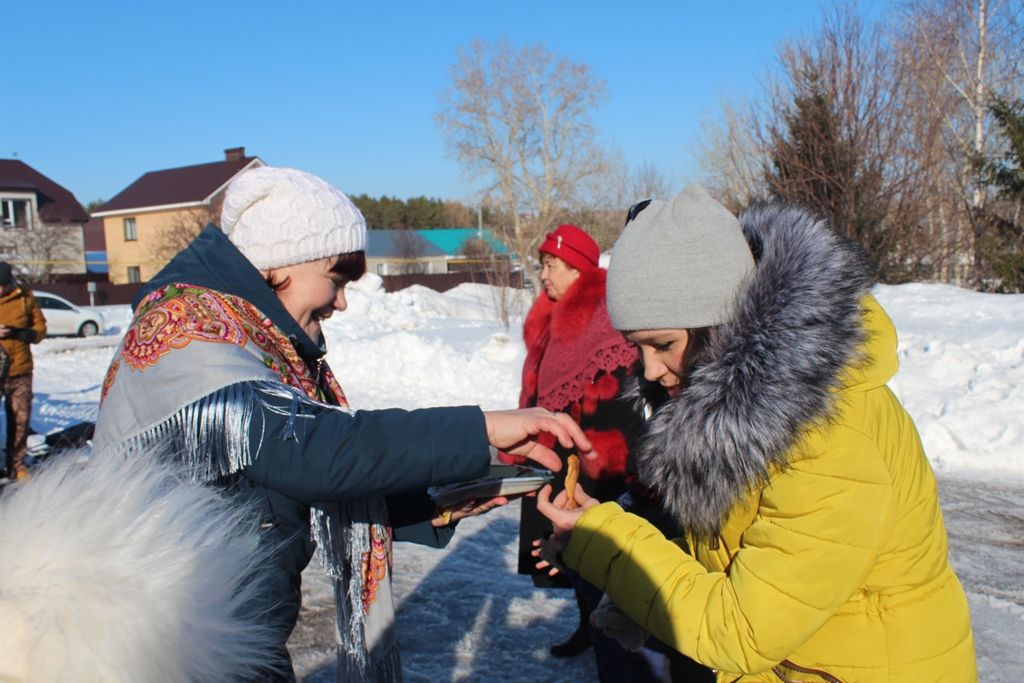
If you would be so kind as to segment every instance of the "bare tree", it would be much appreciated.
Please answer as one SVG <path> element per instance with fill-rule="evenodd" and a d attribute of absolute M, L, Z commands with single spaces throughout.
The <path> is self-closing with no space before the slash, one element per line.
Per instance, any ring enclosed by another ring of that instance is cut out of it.
<path fill-rule="evenodd" d="M 601 174 L 607 164 L 604 152 L 595 144 L 595 132 L 590 118 L 592 110 L 605 98 L 605 83 L 592 75 L 586 63 L 574 63 L 538 44 L 517 48 L 503 41 L 489 44 L 476 40 L 460 52 L 451 72 L 451 85 L 441 97 L 441 110 L 435 115 L 449 152 L 471 175 L 486 182 L 485 194 L 507 220 L 491 224 L 498 236 L 517 255 L 531 280 L 539 287 L 534 267 L 535 251 L 543 234 L 557 222 L 559 215 L 578 206 L 588 183 Z"/>
<path fill-rule="evenodd" d="M 866 26 L 851 6 L 841 6 L 826 14 L 822 27 L 813 39 L 790 43 L 780 51 L 784 79 L 775 82 L 757 134 L 769 157 L 764 176 L 772 194 L 806 205 L 828 217 L 836 230 L 862 245 L 878 264 L 883 280 L 897 281 L 916 276 L 919 270 L 922 174 L 914 156 L 913 141 L 906 133 L 903 118 L 906 108 L 905 69 L 886 44 L 879 26 Z"/>
<path fill-rule="evenodd" d="M 196 207 L 178 212 L 165 223 L 160 231 L 158 240 L 154 249 L 154 258 L 159 261 L 159 268 L 189 245 L 208 224 L 219 224 L 223 195 L 213 201 L 209 206 Z"/>
<path fill-rule="evenodd" d="M 429 242 L 414 230 L 408 229 L 402 229 L 395 232 L 394 241 L 397 252 L 401 262 L 398 270 L 402 273 L 425 273 L 425 265 L 420 259 L 426 252 L 429 246 Z"/>
<path fill-rule="evenodd" d="M 720 118 L 705 117 L 703 124 L 704 133 L 703 140 L 695 156 L 704 175 L 703 180 L 711 194 L 736 214 L 756 199 L 766 197 L 768 190 L 762 171 L 767 163 L 767 152 L 755 134 L 759 124 L 756 113 L 751 106 L 743 102 L 735 103 L 722 99 Z"/>
<path fill-rule="evenodd" d="M 630 178 L 630 205 L 643 199 L 654 198 L 666 199 L 670 196 L 672 189 L 662 170 L 651 161 L 645 161 L 631 169 Z"/>
<path fill-rule="evenodd" d="M 914 78 L 917 111 L 930 121 L 925 129 L 938 127 L 939 135 L 935 140 L 942 156 L 933 155 L 932 178 L 934 189 L 928 221 L 937 226 L 938 238 L 945 252 L 940 268 L 940 279 L 979 286 L 983 259 L 976 247 L 988 224 L 980 220 L 989 197 L 988 188 L 975 171 L 978 161 L 993 153 L 991 145 L 998 144 L 999 136 L 994 135 L 990 104 L 995 91 L 1011 98 L 1021 93 L 1024 50 L 1023 5 L 1017 0 L 906 0 L 896 39 Z M 919 148 L 928 150 L 927 139 Z"/>
<path fill-rule="evenodd" d="M 53 224 L 44 222 L 37 218 L 26 228 L 13 231 L 15 256 L 10 260 L 17 262 L 26 278 L 35 282 L 50 282 L 57 273 L 78 272 L 84 269 L 82 228 L 78 225 Z"/>
<path fill-rule="evenodd" d="M 848 1 L 837 0 L 827 9 L 824 24 L 814 36 L 786 44 L 780 51 L 781 76 L 768 74 L 765 96 L 749 105 L 724 103 L 718 118 L 706 125 L 705 144 L 697 156 L 712 192 L 735 211 L 766 191 L 803 202 L 829 216 L 839 229 L 861 242 L 881 261 L 883 278 L 934 279 L 981 287 L 986 264 L 994 259 L 978 251 L 1003 242 L 986 234 L 993 222 L 984 220 L 992 189 L 978 170 L 980 161 L 1000 155 L 1006 142 L 994 133 L 990 103 L 994 92 L 1013 100 L 1024 90 L 1024 4 L 1017 0 L 904 0 L 898 12 L 885 18 L 887 28 L 865 27 Z"/>
<path fill-rule="evenodd" d="M 491 262 L 491 258 L 495 254 L 495 250 L 487 240 L 480 237 L 472 237 L 463 241 L 459 248 L 459 252 L 465 260 L 464 269 L 470 272 L 479 273 L 486 272 Z"/>
<path fill-rule="evenodd" d="M 589 180 L 581 194 L 581 207 L 562 216 L 562 220 L 581 227 L 595 239 L 602 250 L 610 250 L 624 228 L 625 216 L 629 206 L 643 199 L 654 198 L 666 198 L 671 195 L 672 189 L 662 170 L 653 162 L 645 161 L 637 165 L 630 165 L 618 149 L 607 152 L 604 171 Z"/>

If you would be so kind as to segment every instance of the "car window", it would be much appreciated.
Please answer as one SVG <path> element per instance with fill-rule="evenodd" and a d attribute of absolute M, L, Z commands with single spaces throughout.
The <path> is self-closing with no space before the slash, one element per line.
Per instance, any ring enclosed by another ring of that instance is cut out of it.
<path fill-rule="evenodd" d="M 74 310 L 71 306 L 61 301 L 45 296 L 37 296 L 36 299 L 40 307 L 44 309 L 69 310 Z"/>

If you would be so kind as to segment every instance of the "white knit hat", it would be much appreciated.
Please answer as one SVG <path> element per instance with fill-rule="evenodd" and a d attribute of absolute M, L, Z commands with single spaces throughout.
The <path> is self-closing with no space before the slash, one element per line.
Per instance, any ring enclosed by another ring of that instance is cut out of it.
<path fill-rule="evenodd" d="M 243 172 L 234 179 L 227 189 L 221 215 L 221 229 L 254 266 L 261 270 L 291 265 L 366 249 L 366 222 L 360 211 L 346 195 L 319 177 L 296 169 L 264 166 Z"/>

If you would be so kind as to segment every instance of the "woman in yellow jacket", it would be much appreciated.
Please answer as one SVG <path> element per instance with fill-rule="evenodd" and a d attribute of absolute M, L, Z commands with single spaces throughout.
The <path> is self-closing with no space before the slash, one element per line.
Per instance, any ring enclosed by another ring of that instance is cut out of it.
<path fill-rule="evenodd" d="M 668 540 L 648 523 L 611 503 L 599 504 L 577 488 L 581 510 L 564 510 L 565 493 L 552 503 L 544 490 L 538 506 L 554 523 L 562 561 L 598 587 L 641 628 L 716 671 L 720 681 L 965 682 L 978 680 L 967 599 L 948 561 L 946 535 L 933 474 L 912 420 L 886 385 L 898 368 L 896 334 L 890 319 L 870 294 L 872 269 L 860 253 L 803 210 L 772 202 L 751 208 L 738 220 L 695 185 L 668 201 L 645 202 L 635 207 L 613 251 L 608 276 L 608 306 L 612 321 L 642 352 L 644 394 L 657 404 L 637 459 L 642 476 L 689 532 L 686 539 Z"/>

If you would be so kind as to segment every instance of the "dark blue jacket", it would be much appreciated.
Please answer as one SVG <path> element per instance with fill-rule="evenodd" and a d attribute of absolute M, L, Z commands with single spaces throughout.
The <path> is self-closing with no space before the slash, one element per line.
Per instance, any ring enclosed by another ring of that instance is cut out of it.
<path fill-rule="evenodd" d="M 252 434 L 252 465 L 218 483 L 233 495 L 248 499 L 261 511 L 263 526 L 272 529 L 268 539 L 281 547 L 275 557 L 276 569 L 268 587 L 267 604 L 282 632 L 282 649 L 299 611 L 300 575 L 313 554 L 309 522 L 311 503 L 385 496 L 396 539 L 441 546 L 451 538 L 451 528 L 437 530 L 429 524 L 436 510 L 424 490 L 429 486 L 475 478 L 486 474 L 490 458 L 483 416 L 477 407 L 358 411 L 351 415 L 338 411 L 320 411 L 313 420 L 298 420 L 293 423 L 298 439 L 273 438 L 286 432 L 288 399 L 281 399 L 283 411 L 263 410 L 263 436 Z M 171 283 L 187 283 L 242 297 L 257 307 L 288 335 L 300 357 L 313 369 L 326 352 L 293 320 L 259 272 L 216 227 L 211 225 L 138 292 L 135 305 L 148 293 Z"/>

